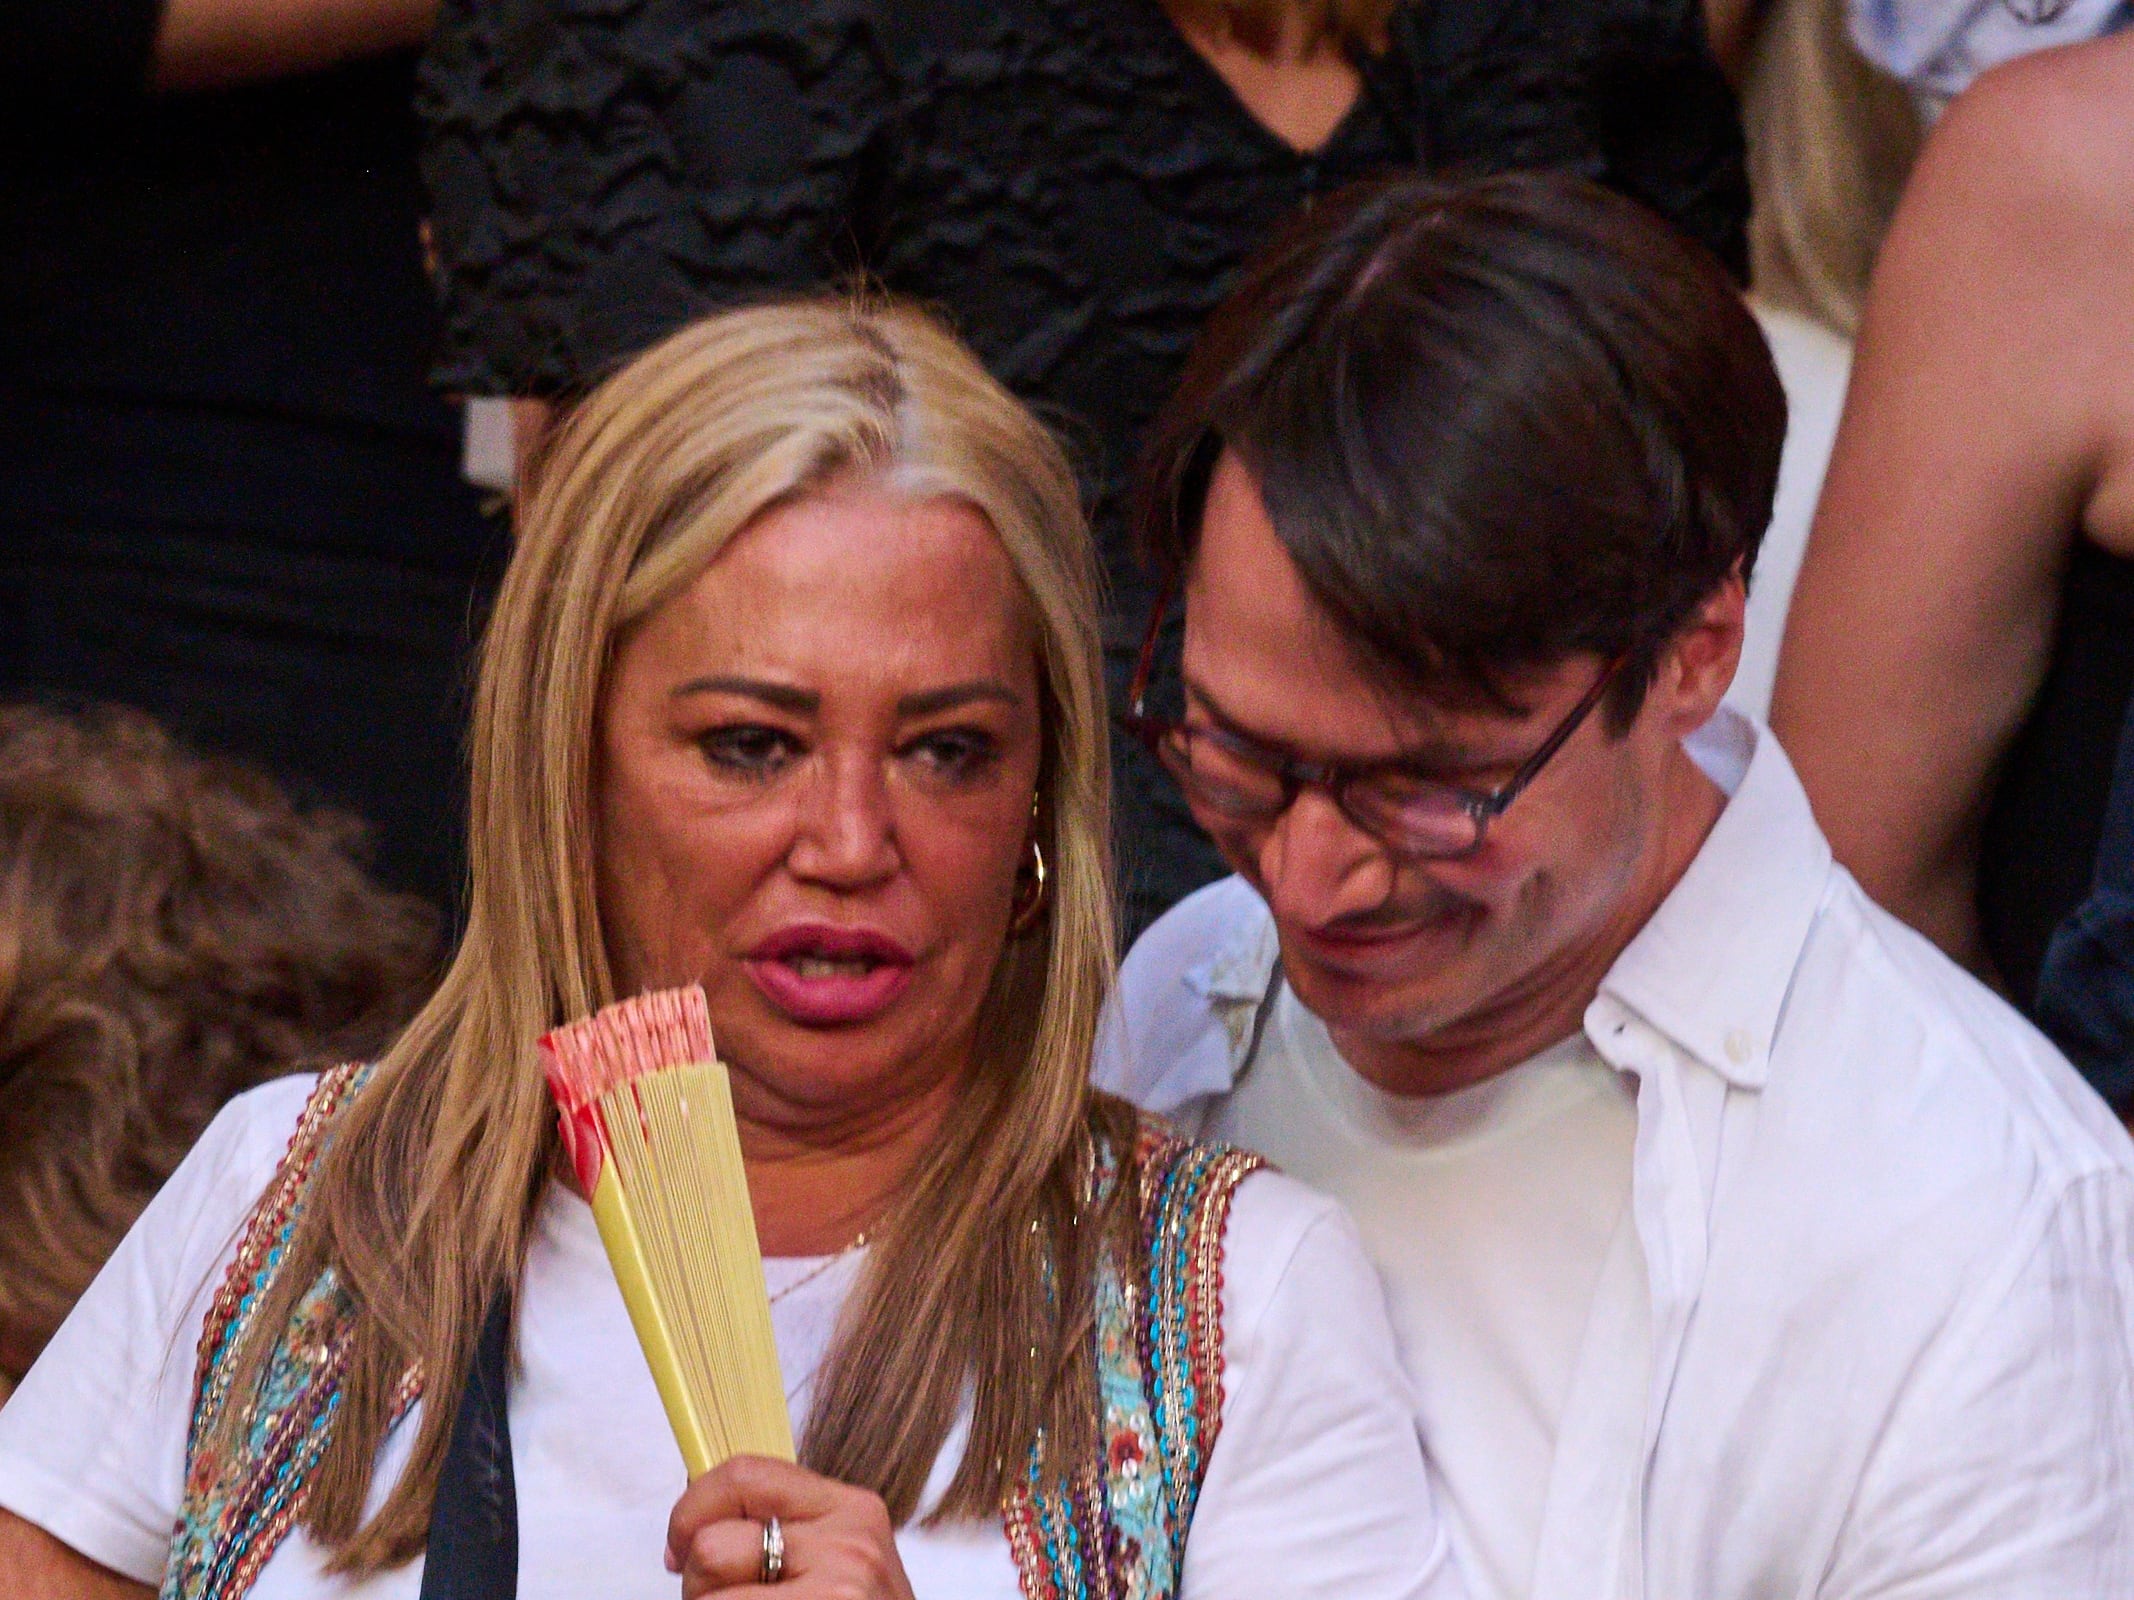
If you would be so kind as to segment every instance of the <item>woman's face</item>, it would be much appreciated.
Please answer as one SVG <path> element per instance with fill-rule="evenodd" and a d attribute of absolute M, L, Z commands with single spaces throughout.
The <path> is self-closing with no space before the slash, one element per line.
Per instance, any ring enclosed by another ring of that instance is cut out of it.
<path fill-rule="evenodd" d="M 596 735 L 599 886 L 604 926 L 621 993 L 701 982 L 744 1121 L 794 1129 L 860 1125 L 943 1100 L 963 1078 L 978 1009 L 1004 946 L 1018 869 L 1028 853 L 1042 736 L 1035 633 L 1010 563 L 986 519 L 962 501 L 905 498 L 865 480 L 842 480 L 758 518 L 694 582 L 624 635 L 604 689 Z"/>

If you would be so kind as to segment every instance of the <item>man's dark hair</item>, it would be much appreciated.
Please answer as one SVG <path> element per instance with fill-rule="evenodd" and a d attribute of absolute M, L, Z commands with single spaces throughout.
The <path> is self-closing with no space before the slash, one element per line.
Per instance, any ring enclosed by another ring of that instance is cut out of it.
<path fill-rule="evenodd" d="M 1581 653 L 1627 660 L 1607 710 L 1618 731 L 1635 717 L 1663 649 L 1732 570 L 1750 571 L 1771 510 L 1786 422 L 1786 403 L 1763 336 L 1719 262 L 1637 204 L 1579 178 L 1522 174 L 1456 184 L 1414 176 L 1359 185 L 1320 205 L 1262 254 L 1200 338 L 1176 396 L 1157 425 L 1143 476 L 1140 523 L 1150 556 L 1173 573 L 1192 557 L 1213 464 L 1227 446 L 1254 475 L 1273 525 L 1312 594 L 1363 652 L 1433 700 L 1517 712 L 1519 677 Z"/>

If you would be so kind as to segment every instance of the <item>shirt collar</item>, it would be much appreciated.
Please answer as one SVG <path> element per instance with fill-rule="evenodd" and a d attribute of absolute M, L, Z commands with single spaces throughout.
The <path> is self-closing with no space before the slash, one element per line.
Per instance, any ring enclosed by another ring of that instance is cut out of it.
<path fill-rule="evenodd" d="M 1596 1009 L 1618 1004 L 1738 1088 L 1760 1088 L 1767 1078 L 1773 1041 L 1794 973 L 1828 881 L 1833 858 L 1790 763 L 1768 729 L 1724 708 L 1684 748 L 1730 799 L 1683 877 L 1617 960 L 1602 983 Z M 1597 1046 L 1605 1035 L 1588 1018 Z"/>
<path fill-rule="evenodd" d="M 1259 1004 L 1267 993 L 1280 952 L 1279 938 L 1271 915 L 1255 897 L 1256 915 L 1236 919 L 1203 960 L 1186 970 L 1183 980 L 1188 988 L 1212 1004 L 1241 1003 Z"/>

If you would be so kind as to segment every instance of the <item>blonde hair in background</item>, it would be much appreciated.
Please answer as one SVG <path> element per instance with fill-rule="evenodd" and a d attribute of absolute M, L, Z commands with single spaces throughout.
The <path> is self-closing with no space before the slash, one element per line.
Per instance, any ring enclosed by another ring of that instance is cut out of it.
<path fill-rule="evenodd" d="M 1917 150 L 1921 130 L 1907 93 L 1862 58 L 1847 32 L 1844 0 L 1771 0 L 1750 48 L 1742 99 L 1753 207 L 1749 228 L 1752 284 L 1759 298 L 1818 319 L 1848 337 L 1855 331 L 1872 267 Z"/>
<path fill-rule="evenodd" d="M 914 496 L 956 496 L 987 516 L 1025 588 L 1041 645 L 1045 740 L 1037 809 L 1053 896 L 1040 927 L 1008 945 L 982 1011 L 974 1082 L 877 1239 L 821 1382 L 804 1462 L 881 1494 L 898 1522 L 908 1521 L 968 1389 L 976 1408 L 963 1464 L 937 1515 L 993 1514 L 1042 1430 L 1060 1471 L 1092 1447 L 1096 1398 L 1088 1335 L 1097 1252 L 1131 1236 L 1123 1182 L 1099 1216 L 1086 1203 L 1095 1141 L 1131 1146 L 1131 1113 L 1088 1092 L 1087 1069 L 1112 962 L 1107 753 L 1094 560 L 1069 467 L 1053 438 L 936 323 L 908 307 L 819 299 L 734 311 L 689 327 L 621 369 L 566 419 L 539 463 L 517 546 L 484 642 L 471 737 L 470 898 L 464 940 L 437 996 L 394 1045 L 343 1120 L 238 1371 L 239 1384 L 255 1383 L 298 1294 L 331 1265 L 359 1308 L 341 1409 L 304 1518 L 341 1572 L 373 1572 L 420 1552 L 455 1408 L 425 1406 L 407 1470 L 372 1519 L 362 1514 L 396 1383 L 413 1364 L 439 1396 L 457 1392 L 490 1298 L 520 1281 L 535 1211 L 552 1179 L 558 1139 L 534 1044 L 543 1031 L 616 1000 L 596 899 L 592 779 L 596 705 L 619 636 L 686 585 L 756 516 L 841 474 L 868 474 Z"/>

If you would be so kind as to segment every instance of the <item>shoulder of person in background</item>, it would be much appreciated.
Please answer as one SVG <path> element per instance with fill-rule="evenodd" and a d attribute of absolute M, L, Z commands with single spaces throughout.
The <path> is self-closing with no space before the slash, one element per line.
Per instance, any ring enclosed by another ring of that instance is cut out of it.
<path fill-rule="evenodd" d="M 164 0 L 155 43 L 152 82 L 163 91 L 212 89 L 315 71 L 422 42 L 435 18 L 437 0 Z"/>
<path fill-rule="evenodd" d="M 787 0 L 779 6 L 711 4 L 645 11 L 640 26 L 618 27 L 613 13 L 594 6 L 497 6 L 482 0 L 443 0 L 419 69 L 415 105 L 424 130 L 421 169 L 430 198 L 436 284 L 445 324 L 431 382 L 449 394 L 554 399 L 574 396 L 704 310 L 828 283 L 860 267 L 860 201 L 897 101 L 901 60 L 890 24 L 924 34 L 935 11 L 868 0 Z M 667 153 L 650 164 L 640 158 L 647 140 Z"/>
<path fill-rule="evenodd" d="M 0 1215 L 38 1218 L 39 1227 L 0 1230 L 0 1374 L 20 1376 L 136 1217 L 226 1100 L 274 1076 L 375 1050 L 412 1010 L 434 972 L 439 929 L 428 903 L 377 888 L 361 864 L 361 825 L 337 813 L 297 811 L 264 774 L 181 751 L 146 717 L 115 709 L 79 717 L 20 705 L 0 709 L 0 1120 Z"/>
<path fill-rule="evenodd" d="M 1978 831 L 1992 777 L 2044 677 L 2067 553 L 2085 535 L 2111 551 L 2134 552 L 2134 363 L 2125 356 L 2125 310 L 2134 294 L 2134 36 L 2031 57 L 1987 75 L 1952 107 L 1929 141 L 1881 256 L 1867 307 L 1844 419 L 1787 624 L 1772 715 L 1838 854 L 1872 896 L 1972 966 L 1983 964 L 1975 895 Z"/>
<path fill-rule="evenodd" d="M 1990 262 L 2008 272 L 2013 328 L 2002 334 L 2035 386 L 2036 401 L 2067 426 L 2054 454 L 2073 485 L 2066 526 L 2119 556 L 2134 556 L 2134 338 L 2129 338 L 2129 308 L 2134 306 L 2134 61 L 2134 27 L 2108 38 L 2030 55 L 1986 73 L 1951 109 L 1949 186 L 1968 192 L 1976 213 L 1963 229 L 1962 248 L 1990 250 Z M 1952 194 L 1946 215 L 1953 223 L 1967 200 Z"/>
<path fill-rule="evenodd" d="M 2125 0 L 1846 0 L 1852 36 L 1865 57 L 1909 88 L 1922 112 L 1931 119 L 1982 75 L 2000 65 L 2036 51 L 2087 41 L 2134 21 L 2134 7 Z"/>

